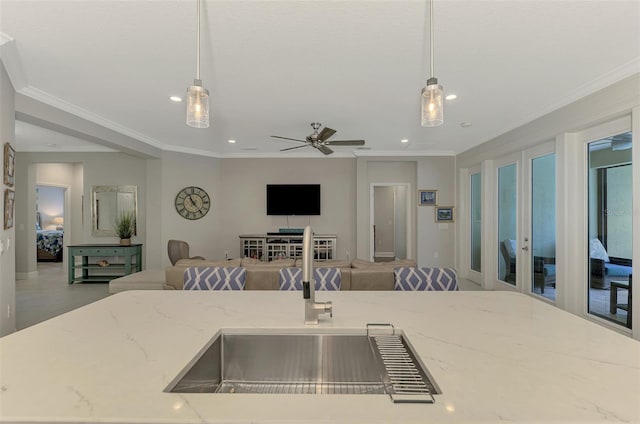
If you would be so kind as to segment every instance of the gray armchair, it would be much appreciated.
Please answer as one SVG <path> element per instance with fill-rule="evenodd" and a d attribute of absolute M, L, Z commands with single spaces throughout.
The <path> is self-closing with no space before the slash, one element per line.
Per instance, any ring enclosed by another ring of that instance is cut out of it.
<path fill-rule="evenodd" d="M 172 265 L 175 265 L 178 260 L 183 259 L 200 259 L 204 260 L 205 258 L 200 256 L 196 256 L 192 257 L 189 256 L 189 246 L 187 242 L 179 240 L 168 240 L 168 255 Z"/>

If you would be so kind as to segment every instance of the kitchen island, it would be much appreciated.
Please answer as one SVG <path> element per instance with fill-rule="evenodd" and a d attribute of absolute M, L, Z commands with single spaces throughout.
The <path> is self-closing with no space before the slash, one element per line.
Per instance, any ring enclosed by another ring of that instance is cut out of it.
<path fill-rule="evenodd" d="M 219 423 L 321 423 L 446 423 L 501 422 L 537 423 L 640 422 L 640 342 L 567 313 L 528 296 L 506 292 L 317 292 L 317 299 L 334 301 L 334 318 L 323 317 L 318 329 L 364 329 L 367 323 L 390 322 L 403 331 L 441 389 L 434 404 L 393 404 L 387 395 L 184 394 L 164 392 L 167 386 L 221 328 L 304 330 L 304 303 L 300 292 L 260 292 L 125 291 L 0 339 L 0 422 Z"/>

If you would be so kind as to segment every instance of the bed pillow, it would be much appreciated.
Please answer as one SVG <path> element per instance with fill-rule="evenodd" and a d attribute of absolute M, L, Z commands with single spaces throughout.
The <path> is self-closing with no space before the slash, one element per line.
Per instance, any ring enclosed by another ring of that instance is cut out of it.
<path fill-rule="evenodd" d="M 598 238 L 594 238 L 590 240 L 590 256 L 591 258 L 604 260 L 605 262 L 609 262 L 610 260 L 606 250 Z"/>

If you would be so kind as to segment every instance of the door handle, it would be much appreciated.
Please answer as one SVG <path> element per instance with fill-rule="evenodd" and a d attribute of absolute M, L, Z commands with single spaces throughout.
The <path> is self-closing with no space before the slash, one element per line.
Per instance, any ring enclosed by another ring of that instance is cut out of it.
<path fill-rule="evenodd" d="M 523 251 L 528 251 L 529 250 L 528 246 L 525 246 L 521 248 Z"/>

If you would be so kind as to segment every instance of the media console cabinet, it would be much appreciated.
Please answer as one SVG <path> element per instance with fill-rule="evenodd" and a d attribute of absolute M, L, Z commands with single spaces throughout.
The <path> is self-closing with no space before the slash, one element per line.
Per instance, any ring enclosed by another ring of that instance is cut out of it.
<path fill-rule="evenodd" d="M 84 244 L 82 245 L 74 245 L 68 246 L 68 283 L 72 284 L 75 282 L 108 282 L 113 279 L 134 273 L 142 270 L 142 244 L 133 244 L 129 246 L 124 246 L 117 244 Z M 108 266 L 102 266 L 97 263 L 104 259 L 108 261 Z M 80 263 L 76 263 L 76 257 L 82 257 Z M 80 275 L 76 275 L 76 271 L 80 271 Z"/>
<path fill-rule="evenodd" d="M 271 261 L 275 259 L 288 258 L 296 259 L 302 257 L 303 235 L 294 234 L 280 233 L 278 234 L 254 234 L 240 235 L 240 251 L 241 257 L 247 257 L 259 259 L 265 262 Z M 319 261 L 331 260 L 336 258 L 336 253 L 337 235 L 314 235 L 313 240 L 314 260 Z"/>

